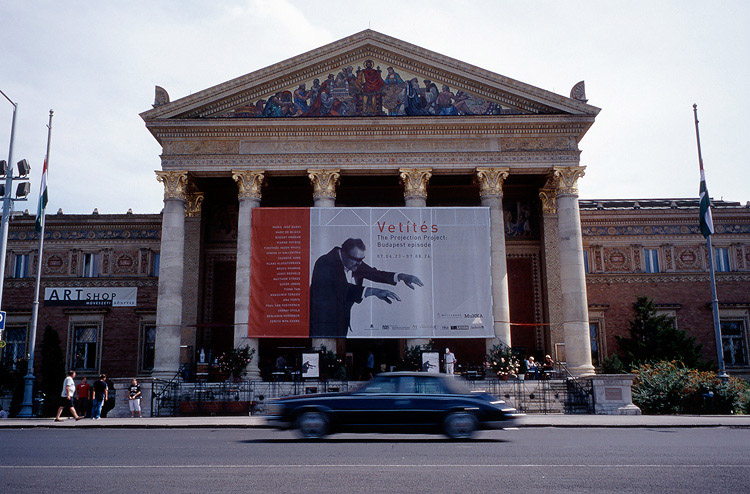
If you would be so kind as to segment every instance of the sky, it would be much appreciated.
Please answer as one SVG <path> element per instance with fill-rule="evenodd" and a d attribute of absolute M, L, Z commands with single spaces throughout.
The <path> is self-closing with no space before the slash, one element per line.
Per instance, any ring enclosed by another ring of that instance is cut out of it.
<path fill-rule="evenodd" d="M 698 196 L 699 174 L 692 104 L 698 104 L 702 150 L 709 192 L 714 199 L 749 202 L 747 144 L 750 138 L 744 103 L 750 84 L 750 1 L 515 1 L 495 0 L 410 2 L 383 0 L 377 2 L 282 0 L 181 0 L 110 2 L 3 0 L 0 4 L 0 89 L 18 104 L 13 162 L 25 157 L 32 166 L 30 202 L 16 204 L 15 209 L 35 212 L 50 109 L 54 110 L 49 168 L 49 212 L 91 213 L 96 207 L 100 213 L 156 213 L 162 209 L 163 187 L 156 181 L 154 171 L 160 169 L 160 147 L 138 114 L 151 108 L 156 84 L 167 89 L 172 101 L 370 28 L 393 37 L 567 97 L 574 83 L 585 79 L 588 103 L 603 109 L 580 144 L 586 176 L 579 181 L 580 198 L 694 198 Z M 13 106 L 0 98 L 0 159 L 7 159 Z"/>

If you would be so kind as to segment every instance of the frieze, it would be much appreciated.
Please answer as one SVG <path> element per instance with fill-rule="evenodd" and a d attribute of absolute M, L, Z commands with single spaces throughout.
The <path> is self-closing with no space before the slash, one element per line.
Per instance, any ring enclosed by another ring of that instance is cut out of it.
<path fill-rule="evenodd" d="M 700 253 L 695 248 L 687 247 L 676 247 L 675 252 L 676 266 L 678 270 L 694 270 L 700 268 Z"/>
<path fill-rule="evenodd" d="M 567 137 L 539 138 L 501 138 L 501 149 L 504 151 L 534 151 L 557 150 L 578 150 L 577 141 L 572 135 Z"/>
<path fill-rule="evenodd" d="M 606 236 L 633 235 L 637 236 L 644 235 L 693 235 L 700 234 L 700 229 L 696 219 L 696 225 L 648 225 L 640 226 L 636 225 L 620 226 L 582 226 L 582 236 Z M 716 225 L 716 233 L 739 234 L 750 234 L 750 224 L 723 225 Z M 721 232 L 718 231 L 721 226 Z"/>
<path fill-rule="evenodd" d="M 42 269 L 44 275 L 55 274 L 68 274 L 68 257 L 67 252 L 63 253 L 53 252 L 46 252 L 43 254 L 44 258 Z"/>
<path fill-rule="evenodd" d="M 138 251 L 125 251 L 123 252 L 118 252 L 114 254 L 115 262 L 114 260 L 112 272 L 114 274 L 137 274 L 137 267 L 136 265 L 138 257 Z"/>
<path fill-rule="evenodd" d="M 710 280 L 710 276 L 707 272 L 703 273 L 680 274 L 674 273 L 646 274 L 635 274 L 631 275 L 627 274 L 612 275 L 604 274 L 586 274 L 586 284 L 633 284 L 682 282 L 695 283 L 699 282 L 707 284 Z M 744 273 L 730 272 L 728 273 L 716 273 L 717 282 L 746 282 L 750 281 L 750 273 Z"/>
<path fill-rule="evenodd" d="M 368 153 L 383 153 L 438 152 L 500 152 L 500 147 L 498 139 L 424 140 L 409 139 L 405 140 L 377 141 L 369 140 L 365 141 L 357 140 L 348 141 L 344 140 L 328 141 L 321 140 L 309 141 L 264 142 L 252 141 L 241 141 L 239 154 L 259 155 L 324 153 L 329 154 Z"/>
<path fill-rule="evenodd" d="M 630 252 L 628 250 L 617 248 L 604 248 L 604 265 L 605 271 L 631 271 L 632 267 Z"/>
<path fill-rule="evenodd" d="M 163 145 L 163 154 L 167 155 L 218 154 L 238 154 L 241 144 L 237 141 L 212 140 L 192 141 L 166 141 Z"/>
<path fill-rule="evenodd" d="M 135 230 L 45 230 L 45 241 L 50 240 L 87 240 L 91 241 L 98 240 L 118 240 L 141 239 L 152 239 L 159 240 L 161 237 L 161 229 L 139 229 Z M 33 230 L 25 231 L 17 231 L 9 231 L 8 236 L 9 240 L 19 241 L 30 240 L 38 240 L 39 234 Z"/>

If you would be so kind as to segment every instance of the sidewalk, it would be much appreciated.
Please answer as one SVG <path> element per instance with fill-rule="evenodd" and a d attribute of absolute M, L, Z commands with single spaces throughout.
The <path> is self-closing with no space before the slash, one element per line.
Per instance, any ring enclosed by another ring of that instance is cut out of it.
<path fill-rule="evenodd" d="M 517 427 L 589 427 L 658 428 L 693 427 L 727 427 L 750 428 L 750 415 L 739 416 L 731 415 L 695 415 L 641 416 L 534 414 L 523 417 Z M 256 415 L 248 417 L 237 416 L 227 417 L 179 417 L 143 418 L 104 418 L 100 420 L 83 419 L 77 422 L 72 419 L 67 419 L 62 422 L 54 422 L 54 418 L 10 419 L 0 419 L 0 429 L 49 428 L 166 428 L 259 428 L 268 427 L 263 416 Z"/>

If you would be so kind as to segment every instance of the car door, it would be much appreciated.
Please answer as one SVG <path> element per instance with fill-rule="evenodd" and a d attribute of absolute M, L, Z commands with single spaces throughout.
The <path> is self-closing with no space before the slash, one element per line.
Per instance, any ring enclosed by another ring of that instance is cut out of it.
<path fill-rule="evenodd" d="M 381 426 L 393 422 L 396 415 L 395 410 L 398 393 L 399 380 L 397 376 L 377 376 L 361 388 L 351 393 L 338 406 L 337 414 L 342 425 L 349 427 L 357 427 L 364 428 Z"/>

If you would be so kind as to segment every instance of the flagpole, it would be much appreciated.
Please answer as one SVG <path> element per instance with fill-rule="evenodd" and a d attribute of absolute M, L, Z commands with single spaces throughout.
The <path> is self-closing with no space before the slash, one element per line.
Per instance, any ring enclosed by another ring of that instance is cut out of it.
<path fill-rule="evenodd" d="M 41 230 L 39 233 L 39 239 L 37 259 L 37 266 L 34 301 L 32 307 L 32 316 L 29 341 L 28 374 L 24 377 L 25 381 L 24 397 L 18 417 L 33 417 L 33 390 L 35 378 L 34 373 L 33 375 L 39 304 L 39 299 L 43 254 L 43 249 L 45 229 L 45 213 L 42 204 L 42 198 L 40 196 L 39 207 L 37 214 L 41 216 Z M 44 168 L 43 169 L 43 175 L 48 173 L 52 124 L 53 110 L 50 110 L 49 115 L 48 134 Z M 42 186 L 46 189 L 46 182 L 43 176 Z M 40 190 L 40 194 L 45 193 L 45 190 Z"/>
<path fill-rule="evenodd" d="M 723 380 L 727 380 L 729 376 L 726 372 L 723 354 L 723 348 L 720 323 L 718 301 L 715 278 L 714 256 L 712 248 L 711 235 L 713 232 L 713 225 L 711 225 L 709 234 L 704 234 L 706 238 L 709 262 L 710 274 L 710 281 L 712 301 L 712 306 L 713 322 L 717 353 L 718 367 L 718 377 Z M 693 105 L 700 173 L 701 171 L 701 180 L 705 185 L 705 179 L 701 149 L 699 131 L 697 112 L 697 103 Z M 710 201 L 708 207 L 708 213 L 710 218 Z M 708 196 L 707 187 L 704 193 Z"/>

